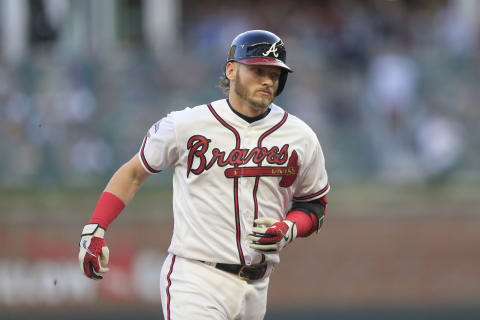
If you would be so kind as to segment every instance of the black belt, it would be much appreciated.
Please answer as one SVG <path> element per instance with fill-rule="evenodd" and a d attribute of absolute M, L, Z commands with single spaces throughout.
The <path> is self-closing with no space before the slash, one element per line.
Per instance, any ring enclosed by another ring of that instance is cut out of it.
<path fill-rule="evenodd" d="M 268 264 L 264 263 L 252 265 L 229 264 L 219 263 L 213 264 L 206 262 L 206 263 L 211 265 L 218 269 L 237 275 L 241 279 L 247 281 L 259 280 L 264 276 L 267 270 Z"/>

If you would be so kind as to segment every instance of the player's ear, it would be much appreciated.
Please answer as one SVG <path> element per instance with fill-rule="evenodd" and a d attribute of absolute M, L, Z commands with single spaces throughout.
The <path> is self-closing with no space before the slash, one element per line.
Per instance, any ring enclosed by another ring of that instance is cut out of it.
<path fill-rule="evenodd" d="M 226 66 L 226 70 L 225 72 L 226 76 L 230 81 L 235 80 L 236 75 L 237 63 L 233 62 L 228 62 Z"/>

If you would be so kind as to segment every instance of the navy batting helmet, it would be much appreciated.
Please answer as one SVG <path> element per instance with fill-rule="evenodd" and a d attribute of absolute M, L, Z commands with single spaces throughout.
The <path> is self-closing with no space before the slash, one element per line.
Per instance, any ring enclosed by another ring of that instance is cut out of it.
<path fill-rule="evenodd" d="M 282 68 L 282 70 L 279 81 L 279 85 L 276 94 L 277 97 L 284 88 L 287 78 L 289 72 L 294 72 L 291 68 L 286 65 L 286 52 L 283 41 L 277 36 L 270 32 L 262 30 L 251 30 L 237 35 L 232 43 L 227 61 L 227 62 L 239 62 L 243 64 L 254 65 L 263 65 L 276 66 Z"/>

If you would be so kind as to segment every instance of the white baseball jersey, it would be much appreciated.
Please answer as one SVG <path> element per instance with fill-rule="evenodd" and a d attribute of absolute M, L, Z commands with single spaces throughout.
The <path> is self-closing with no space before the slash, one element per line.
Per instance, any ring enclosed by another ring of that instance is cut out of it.
<path fill-rule="evenodd" d="M 330 190 L 322 150 L 315 133 L 305 123 L 272 103 L 267 117 L 250 123 L 233 112 L 227 101 L 223 99 L 211 103 L 170 113 L 151 127 L 146 136 L 139 152 L 141 163 L 149 173 L 157 173 L 171 166 L 174 170 L 173 190 L 174 231 L 169 249 L 169 253 L 187 258 L 218 263 L 245 264 L 249 265 L 265 261 L 279 263 L 278 253 L 265 255 L 248 247 L 247 238 L 257 217 L 270 217 L 280 220 L 284 219 L 293 201 L 309 201 L 324 196 Z"/>

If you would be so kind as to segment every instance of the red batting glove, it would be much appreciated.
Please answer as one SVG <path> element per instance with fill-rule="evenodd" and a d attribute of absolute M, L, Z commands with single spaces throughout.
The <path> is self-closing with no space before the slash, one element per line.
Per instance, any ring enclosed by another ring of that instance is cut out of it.
<path fill-rule="evenodd" d="M 252 233 L 248 235 L 249 243 L 249 247 L 266 253 L 277 253 L 294 240 L 297 236 L 297 228 L 294 222 L 286 220 L 280 221 L 270 218 L 265 217 L 254 220 L 257 226 L 252 228 Z"/>
<path fill-rule="evenodd" d="M 82 237 L 80 241 L 80 251 L 78 256 L 82 272 L 89 278 L 96 280 L 104 279 L 103 278 L 102 274 L 110 270 L 106 266 L 109 260 L 109 250 L 104 239 L 104 234 L 105 230 L 101 228 L 98 224 L 89 224 L 84 227 L 82 234 Z"/>

